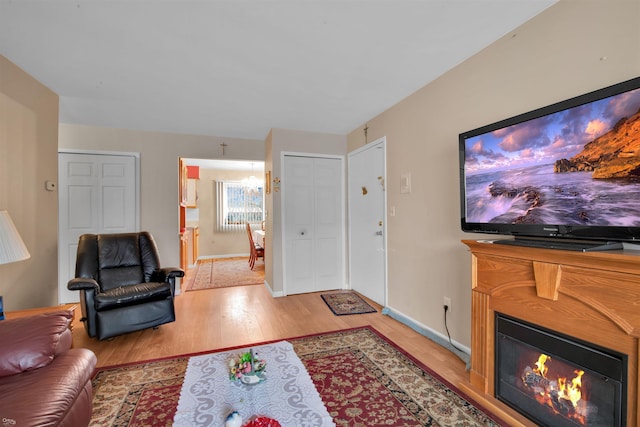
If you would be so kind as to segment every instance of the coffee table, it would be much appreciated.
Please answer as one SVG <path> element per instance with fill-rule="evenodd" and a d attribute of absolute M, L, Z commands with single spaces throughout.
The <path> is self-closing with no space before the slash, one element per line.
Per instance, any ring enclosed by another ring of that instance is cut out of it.
<path fill-rule="evenodd" d="M 250 347 L 258 359 L 266 360 L 265 381 L 257 384 L 244 384 L 238 381 L 234 382 L 229 379 L 229 360 L 239 353 L 249 351 L 249 347 L 230 351 L 220 352 L 190 357 L 173 426 L 190 426 L 201 425 L 224 426 L 225 417 L 233 411 L 238 411 L 245 421 L 254 416 L 265 416 L 275 419 L 284 427 L 322 427 L 335 425 L 304 366 L 293 350 L 293 346 L 287 340 L 274 343 Z"/>

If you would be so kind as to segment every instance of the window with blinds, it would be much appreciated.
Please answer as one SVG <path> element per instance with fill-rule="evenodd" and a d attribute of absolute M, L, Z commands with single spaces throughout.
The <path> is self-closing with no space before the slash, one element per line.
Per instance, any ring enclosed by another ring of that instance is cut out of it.
<path fill-rule="evenodd" d="M 246 230 L 245 223 L 254 224 L 260 224 L 264 218 L 264 208 L 263 185 L 259 184 L 252 186 L 240 181 L 215 181 L 216 197 L 216 230 L 220 232 L 238 232 Z"/>

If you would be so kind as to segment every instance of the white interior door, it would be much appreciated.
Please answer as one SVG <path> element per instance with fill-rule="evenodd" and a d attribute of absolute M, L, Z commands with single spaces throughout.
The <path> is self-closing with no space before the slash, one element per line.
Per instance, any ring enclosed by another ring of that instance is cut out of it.
<path fill-rule="evenodd" d="M 352 289 L 382 305 L 386 305 L 386 208 L 385 185 L 386 180 L 385 165 L 385 139 L 383 138 L 350 153 L 348 157 L 349 193 L 349 282 Z"/>
<path fill-rule="evenodd" d="M 284 289 L 286 294 L 295 294 L 343 288 L 345 275 L 344 270 L 344 217 L 343 162 L 342 158 L 327 158 L 292 156 L 286 155 L 283 160 L 284 170 L 282 185 L 284 210 L 283 227 L 285 247 L 284 272 Z"/>
<path fill-rule="evenodd" d="M 59 266 L 58 295 L 60 304 L 79 301 L 78 291 L 67 290 L 67 282 L 74 277 L 77 246 L 80 235 L 87 233 L 113 233 L 137 231 L 139 222 L 137 196 L 138 192 L 137 159 L 134 155 L 114 155 L 67 153 L 59 153 Z"/>

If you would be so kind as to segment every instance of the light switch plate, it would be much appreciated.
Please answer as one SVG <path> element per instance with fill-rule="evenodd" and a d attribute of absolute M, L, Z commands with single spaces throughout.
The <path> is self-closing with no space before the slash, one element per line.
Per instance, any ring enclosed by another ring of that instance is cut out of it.
<path fill-rule="evenodd" d="M 406 172 L 408 173 L 403 173 L 401 176 L 401 181 L 400 192 L 403 193 L 410 193 L 411 191 L 411 173 Z"/>

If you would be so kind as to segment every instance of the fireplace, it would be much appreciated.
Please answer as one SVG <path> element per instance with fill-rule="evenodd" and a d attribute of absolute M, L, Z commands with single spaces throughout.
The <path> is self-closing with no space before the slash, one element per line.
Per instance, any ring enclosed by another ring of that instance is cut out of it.
<path fill-rule="evenodd" d="M 495 393 L 497 398 L 542 426 L 565 427 L 586 426 L 619 427 L 626 425 L 626 400 L 627 356 L 501 314 L 496 312 L 495 327 L 496 331 L 495 346 Z"/>
<path fill-rule="evenodd" d="M 497 338 L 496 329 L 497 313 L 525 325 L 535 325 L 542 337 L 553 336 L 561 342 L 568 341 L 576 344 L 568 355 L 557 350 L 555 344 L 539 344 L 517 336 L 508 342 L 513 348 L 499 351 L 507 356 L 533 348 L 533 356 L 523 355 L 522 370 L 528 366 L 533 370 L 541 354 L 551 356 L 551 364 L 545 363 L 550 369 L 567 371 L 561 375 L 572 381 L 576 369 L 583 370 L 583 391 L 592 408 L 599 405 L 598 412 L 610 413 L 614 411 L 591 391 L 592 380 L 607 377 L 603 384 L 614 389 L 606 402 L 614 401 L 620 416 L 608 415 L 612 422 L 604 425 L 638 426 L 640 402 L 640 301 L 640 251 L 580 252 L 531 248 L 510 248 L 481 241 L 464 241 L 472 253 L 472 305 L 471 360 L 469 372 L 469 386 L 461 384 L 463 390 L 495 412 L 512 426 L 535 427 L 535 422 L 496 397 L 496 375 L 500 375 L 496 364 Z M 602 363 L 582 363 L 592 357 L 621 360 L 623 365 L 601 372 Z M 580 351 L 583 347 L 595 350 L 586 356 Z M 569 367 L 555 368 L 558 361 L 566 362 Z M 547 425 L 558 425 L 555 421 L 545 421 Z"/>

